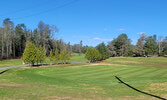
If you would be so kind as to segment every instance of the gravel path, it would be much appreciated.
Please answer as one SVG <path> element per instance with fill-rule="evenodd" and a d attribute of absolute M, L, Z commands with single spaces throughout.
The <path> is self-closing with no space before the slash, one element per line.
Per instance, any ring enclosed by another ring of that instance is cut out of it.
<path fill-rule="evenodd" d="M 12 66 L 4 67 L 0 68 L 0 70 L 4 70 L 16 68 L 21 67 L 25 67 L 29 65 L 15 65 L 17 66 Z"/>

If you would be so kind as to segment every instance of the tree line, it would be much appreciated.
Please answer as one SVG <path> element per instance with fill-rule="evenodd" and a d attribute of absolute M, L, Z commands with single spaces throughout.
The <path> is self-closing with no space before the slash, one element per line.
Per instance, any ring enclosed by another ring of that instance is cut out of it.
<path fill-rule="evenodd" d="M 163 56 L 167 55 L 167 37 L 163 39 L 162 36 L 157 37 L 156 35 L 151 36 L 147 36 L 143 33 L 138 40 L 136 45 L 132 45 L 131 42 L 131 41 L 126 34 L 122 34 L 117 37 L 118 38 L 114 39 L 110 42 L 109 42 L 107 46 L 110 53 L 110 56 L 128 56 L 139 57 L 158 56 Z"/>
<path fill-rule="evenodd" d="M 44 22 L 40 21 L 38 24 L 37 28 L 36 28 L 32 30 L 28 29 L 24 23 L 19 24 L 15 26 L 13 22 L 8 18 L 7 18 L 3 21 L 3 25 L 4 26 L 0 27 L 0 59 L 4 59 L 21 58 L 23 55 L 23 53 L 25 50 L 26 45 L 28 41 L 33 43 L 36 47 L 40 47 L 40 46 L 45 48 L 46 56 L 49 56 L 51 50 L 56 50 L 56 48 L 59 52 L 58 53 L 63 50 L 67 50 L 70 55 L 71 55 L 73 50 L 72 48 L 73 46 L 69 43 L 65 43 L 62 39 L 58 39 L 60 40 L 54 38 L 55 33 L 59 31 L 57 27 L 54 25 L 45 24 Z M 80 46 L 79 48 L 81 48 Z"/>
<path fill-rule="evenodd" d="M 131 44 L 131 39 L 128 38 L 127 34 L 123 33 L 124 34 L 120 34 L 117 38 L 114 39 L 105 46 L 105 44 L 103 43 L 100 44 L 93 48 L 94 47 L 89 47 L 87 50 L 85 57 L 86 58 L 91 62 L 94 62 L 104 60 L 110 57 L 120 56 L 129 57 L 140 57 L 157 56 L 166 56 L 167 54 L 167 37 L 163 38 L 162 37 L 162 36 L 157 37 L 156 35 L 151 36 L 147 36 L 143 33 L 138 40 L 136 45 Z"/>
<path fill-rule="evenodd" d="M 58 40 L 54 38 L 55 33 L 59 31 L 57 27 L 54 25 L 45 24 L 44 22 L 40 21 L 38 24 L 37 28 L 36 28 L 32 30 L 28 29 L 24 23 L 19 24 L 15 26 L 13 22 L 8 18 L 7 18 L 3 21 L 3 25 L 4 26 L 0 27 L 0 39 L 1 37 L 0 44 L 0 59 L 20 58 L 22 57 L 25 50 L 26 45 L 28 41 L 32 42 L 36 47 L 41 47 L 45 48 L 46 56 L 49 57 L 52 50 L 54 55 L 55 54 L 55 50 L 59 55 L 64 49 L 71 57 L 73 52 L 74 53 L 79 53 L 80 56 L 83 53 L 89 54 L 88 51 L 93 51 L 93 49 L 96 49 L 94 54 L 99 53 L 94 58 L 95 59 L 91 61 L 96 61 L 103 60 L 109 57 L 120 56 L 131 56 L 135 57 L 152 56 L 156 55 L 160 56 L 164 56 L 167 55 L 167 37 L 163 38 L 162 36 L 158 36 L 158 38 L 156 35 L 150 36 L 146 36 L 145 34 L 141 34 L 140 38 L 138 40 L 136 45 L 131 44 L 131 39 L 128 38 L 127 34 L 124 33 L 119 35 L 119 36 L 111 41 L 106 45 L 103 43 L 100 44 L 95 47 L 83 46 L 82 41 L 81 41 L 77 44 L 71 45 L 70 42 L 66 43 L 61 39 Z M 86 58 L 90 58 L 87 55 Z M 94 53 L 89 53 L 92 54 Z"/>

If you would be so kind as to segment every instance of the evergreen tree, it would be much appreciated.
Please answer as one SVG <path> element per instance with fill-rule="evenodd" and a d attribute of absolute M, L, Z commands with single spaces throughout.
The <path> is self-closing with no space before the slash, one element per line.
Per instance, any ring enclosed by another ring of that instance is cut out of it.
<path fill-rule="evenodd" d="M 34 64 L 36 61 L 36 55 L 37 57 L 36 53 L 37 55 L 37 50 L 35 46 L 32 42 L 27 42 L 27 44 L 25 50 L 23 54 L 23 61 L 32 65 L 34 65 Z"/>
<path fill-rule="evenodd" d="M 39 46 L 38 50 L 39 54 L 39 58 L 38 58 L 40 63 L 43 63 L 44 59 L 45 61 L 46 55 L 45 47 Z"/>
<path fill-rule="evenodd" d="M 101 55 L 101 59 L 104 60 L 110 57 L 110 55 L 107 48 L 104 43 L 102 43 L 98 45 L 97 44 L 96 48 L 99 52 Z"/>
<path fill-rule="evenodd" d="M 123 33 L 124 34 L 119 35 L 115 42 L 114 46 L 115 48 L 115 50 L 117 54 L 117 56 L 123 56 L 125 52 L 129 51 L 128 45 L 132 45 L 130 43 L 130 38 L 129 40 L 127 35 Z"/>
<path fill-rule="evenodd" d="M 144 46 L 145 51 L 146 55 L 147 57 L 148 55 L 149 54 L 153 54 L 154 55 L 158 50 L 158 46 L 155 39 L 151 36 L 149 37 L 147 37 L 146 42 Z"/>
<path fill-rule="evenodd" d="M 67 63 L 67 60 L 70 60 L 70 56 L 66 50 L 64 48 L 64 50 L 60 52 L 60 60 L 61 60 L 63 64 Z"/>
<path fill-rule="evenodd" d="M 56 49 L 54 59 L 55 63 L 57 64 L 60 59 L 60 57 L 58 49 Z"/>
<path fill-rule="evenodd" d="M 51 50 L 49 55 L 50 63 L 51 65 L 51 62 L 55 61 L 54 60 L 54 55 L 53 50 Z"/>

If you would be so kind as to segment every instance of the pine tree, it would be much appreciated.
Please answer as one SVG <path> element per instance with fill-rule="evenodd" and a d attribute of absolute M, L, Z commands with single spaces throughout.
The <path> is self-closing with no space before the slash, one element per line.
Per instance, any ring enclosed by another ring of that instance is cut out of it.
<path fill-rule="evenodd" d="M 34 65 L 35 61 L 36 63 L 36 58 L 37 50 L 35 46 L 32 42 L 27 42 L 27 44 L 25 50 L 23 54 L 23 61 L 32 65 Z"/>
<path fill-rule="evenodd" d="M 50 65 L 51 63 L 52 62 L 54 61 L 54 57 L 53 50 L 51 50 L 50 53 L 49 57 L 50 61 Z"/>
<path fill-rule="evenodd" d="M 70 60 L 70 56 L 66 50 L 64 48 L 64 50 L 60 52 L 60 60 L 61 60 L 63 64 L 67 63 L 67 60 Z"/>
<path fill-rule="evenodd" d="M 39 62 L 42 63 L 43 63 L 43 62 L 46 58 L 46 54 L 45 50 L 46 52 L 45 47 L 39 46 L 38 50 L 39 52 Z"/>
<path fill-rule="evenodd" d="M 110 57 L 109 51 L 108 50 L 104 43 L 102 43 L 97 46 L 96 47 L 96 48 L 99 52 L 101 55 L 102 60 L 104 60 Z"/>
<path fill-rule="evenodd" d="M 54 59 L 55 63 L 58 64 L 58 62 L 60 59 L 60 57 L 58 49 L 56 49 Z"/>
<path fill-rule="evenodd" d="M 154 55 L 158 50 L 158 46 L 156 42 L 155 37 L 154 39 L 151 35 L 150 37 L 147 37 L 146 42 L 144 46 L 145 52 L 147 57 L 148 55 L 149 54 L 153 54 Z"/>

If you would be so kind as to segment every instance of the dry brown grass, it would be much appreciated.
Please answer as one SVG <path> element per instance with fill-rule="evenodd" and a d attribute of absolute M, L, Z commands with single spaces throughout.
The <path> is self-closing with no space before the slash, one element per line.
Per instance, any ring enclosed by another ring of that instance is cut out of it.
<path fill-rule="evenodd" d="M 25 84 L 12 83 L 0 83 L 0 88 L 6 88 L 19 87 L 31 87 L 31 85 Z"/>

